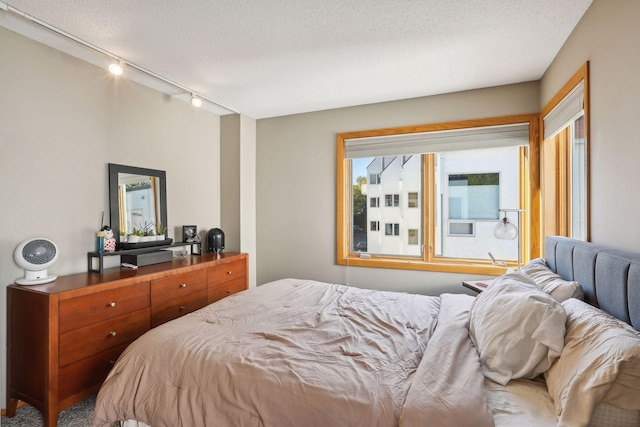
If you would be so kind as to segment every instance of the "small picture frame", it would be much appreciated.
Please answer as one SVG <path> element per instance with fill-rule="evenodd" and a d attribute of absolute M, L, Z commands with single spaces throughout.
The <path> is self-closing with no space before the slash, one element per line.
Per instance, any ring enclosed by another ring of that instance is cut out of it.
<path fill-rule="evenodd" d="M 197 232 L 197 226 L 193 225 L 184 225 L 183 228 L 183 242 L 193 242 L 196 240 Z"/>

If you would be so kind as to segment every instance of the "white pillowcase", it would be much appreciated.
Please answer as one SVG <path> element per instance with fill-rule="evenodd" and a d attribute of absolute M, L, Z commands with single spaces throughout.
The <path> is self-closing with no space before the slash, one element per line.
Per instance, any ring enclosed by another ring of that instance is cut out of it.
<path fill-rule="evenodd" d="M 552 297 L 539 289 L 531 279 L 522 274 L 512 273 L 496 278 L 487 289 L 476 297 L 470 311 L 470 336 L 477 348 L 480 358 L 482 371 L 485 377 L 503 385 L 516 378 L 534 378 L 546 371 L 560 354 L 564 344 L 565 322 L 566 316 L 562 305 Z"/>
<path fill-rule="evenodd" d="M 548 391 L 555 403 L 559 426 L 586 426 L 598 404 L 602 402 L 623 409 L 633 411 L 640 410 L 640 334 L 629 326 L 596 308 L 576 299 L 571 299 L 562 303 L 567 313 L 567 328 L 564 348 L 560 357 L 545 374 Z"/>
<path fill-rule="evenodd" d="M 575 281 L 567 281 L 563 279 L 558 275 L 549 269 L 543 258 L 536 258 L 522 267 L 520 271 L 529 277 L 545 292 L 549 294 L 557 300 L 562 302 L 570 298 L 585 299 L 581 285 Z"/>

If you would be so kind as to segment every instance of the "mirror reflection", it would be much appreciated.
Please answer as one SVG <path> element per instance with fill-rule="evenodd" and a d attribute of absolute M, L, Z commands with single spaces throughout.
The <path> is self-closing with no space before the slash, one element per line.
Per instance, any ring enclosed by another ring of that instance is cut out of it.
<path fill-rule="evenodd" d="M 118 241 L 123 242 L 127 236 L 140 236 L 144 242 L 153 236 L 158 240 L 166 238 L 166 175 L 164 171 L 113 164 L 109 164 L 110 200 L 111 226 Z"/>
<path fill-rule="evenodd" d="M 146 232 L 151 228 L 155 231 L 155 225 L 161 223 L 159 205 L 161 198 L 159 192 L 159 177 L 123 173 L 119 173 L 118 178 L 119 229 L 127 235 L 141 231 Z"/>

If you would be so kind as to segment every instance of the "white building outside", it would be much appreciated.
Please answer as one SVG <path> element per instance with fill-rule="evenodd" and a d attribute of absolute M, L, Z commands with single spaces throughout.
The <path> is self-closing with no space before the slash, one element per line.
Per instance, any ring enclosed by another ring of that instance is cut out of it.
<path fill-rule="evenodd" d="M 504 214 L 498 215 L 498 208 L 518 208 L 519 170 L 519 147 L 505 147 L 489 149 L 442 152 L 436 155 L 436 255 L 446 257 L 488 259 L 488 251 L 498 259 L 516 260 L 517 256 L 517 241 L 499 240 L 494 237 L 493 230 Z M 423 243 L 422 216 L 423 209 L 422 170 L 421 155 L 404 156 L 374 157 L 367 168 L 367 184 L 362 191 L 367 197 L 367 252 L 387 255 L 410 256 L 421 256 Z M 514 213 L 508 218 L 515 223 L 517 219 Z"/>

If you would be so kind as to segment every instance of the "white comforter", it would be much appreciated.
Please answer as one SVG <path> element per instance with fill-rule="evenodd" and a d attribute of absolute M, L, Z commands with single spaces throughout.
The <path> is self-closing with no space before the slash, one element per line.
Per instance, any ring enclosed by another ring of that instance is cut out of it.
<path fill-rule="evenodd" d="M 94 426 L 109 426 L 113 421 L 135 419 L 154 427 L 201 426 L 363 426 L 490 426 L 494 423 L 487 407 L 477 353 L 468 339 L 468 310 L 473 298 L 466 296 L 433 297 L 367 290 L 309 281 L 288 279 L 271 283 L 233 296 L 152 330 L 140 338 L 123 353 L 103 385 L 97 399 Z"/>

